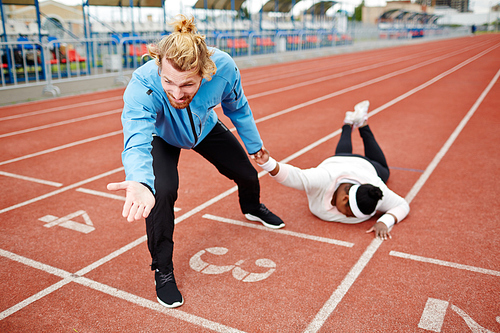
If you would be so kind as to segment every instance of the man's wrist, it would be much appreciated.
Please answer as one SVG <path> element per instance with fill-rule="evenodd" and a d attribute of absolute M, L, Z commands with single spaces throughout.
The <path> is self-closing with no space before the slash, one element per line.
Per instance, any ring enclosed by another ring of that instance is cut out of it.
<path fill-rule="evenodd" d="M 141 182 L 142 186 L 143 185 L 150 190 L 153 195 L 154 193 L 153 189 L 148 185 L 148 184 Z"/>

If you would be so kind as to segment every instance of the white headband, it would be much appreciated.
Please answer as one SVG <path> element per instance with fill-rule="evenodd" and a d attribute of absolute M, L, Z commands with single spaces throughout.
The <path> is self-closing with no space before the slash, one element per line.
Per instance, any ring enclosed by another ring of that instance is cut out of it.
<path fill-rule="evenodd" d="M 371 216 L 363 213 L 362 213 L 358 207 L 356 199 L 356 193 L 360 185 L 354 185 L 350 187 L 349 192 L 349 205 L 352 212 L 357 218 L 366 218 Z"/>

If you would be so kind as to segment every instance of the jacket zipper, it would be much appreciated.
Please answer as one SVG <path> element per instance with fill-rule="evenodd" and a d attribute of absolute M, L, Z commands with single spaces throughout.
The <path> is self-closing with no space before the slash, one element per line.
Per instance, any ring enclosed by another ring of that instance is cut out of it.
<path fill-rule="evenodd" d="M 189 104 L 186 109 L 187 109 L 189 118 L 190 120 L 192 131 L 194 135 L 195 141 L 193 147 L 193 149 L 196 145 L 198 140 L 198 136 L 196 132 L 195 125 L 193 119 L 192 113 Z"/>

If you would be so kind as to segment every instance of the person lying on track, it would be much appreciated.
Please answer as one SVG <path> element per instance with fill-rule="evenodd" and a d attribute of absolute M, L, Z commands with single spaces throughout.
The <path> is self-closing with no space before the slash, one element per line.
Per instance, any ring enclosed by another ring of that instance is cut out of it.
<path fill-rule="evenodd" d="M 334 156 L 328 158 L 316 167 L 303 170 L 288 164 L 279 163 L 274 160 L 267 149 L 253 156 L 256 162 L 278 182 L 286 186 L 305 191 L 307 196 L 310 210 L 313 214 L 323 220 L 352 224 L 366 221 L 375 215 L 378 211 L 384 214 L 379 217 L 377 221 L 366 233 L 374 232 L 376 237 L 386 240 L 391 238 L 390 230 L 393 225 L 403 220 L 409 212 L 410 208 L 406 200 L 389 189 L 386 184 L 390 174 L 386 159 L 369 126 L 367 113 L 370 101 L 364 101 L 356 104 L 355 111 L 348 111 L 345 117 L 341 135 Z M 364 144 L 365 156 L 353 154 L 352 149 L 351 133 L 353 128 L 358 128 Z"/>
<path fill-rule="evenodd" d="M 122 118 L 124 137 L 124 149 L 122 157 L 127 181 L 108 184 L 108 190 L 126 190 L 126 199 L 122 213 L 130 222 L 145 218 L 149 250 L 152 258 L 151 268 L 155 273 L 157 299 L 163 305 L 170 308 L 182 305 L 184 301 L 176 283 L 173 273 L 173 260 L 174 204 L 178 195 L 179 178 L 177 169 L 181 149 L 193 149 L 211 163 L 225 176 L 234 181 L 238 186 L 240 209 L 247 219 L 258 222 L 275 229 L 284 227 L 283 221 L 260 203 L 260 187 L 258 175 L 243 147 L 218 118 L 214 108 L 220 103 L 224 112 L 235 126 L 250 156 L 262 150 L 263 144 L 242 87 L 240 73 L 233 59 L 226 53 L 206 45 L 205 38 L 197 32 L 193 17 L 180 16 L 173 24 L 175 30 L 157 44 L 148 46 L 149 55 L 153 58 L 135 71 L 125 91 Z"/>

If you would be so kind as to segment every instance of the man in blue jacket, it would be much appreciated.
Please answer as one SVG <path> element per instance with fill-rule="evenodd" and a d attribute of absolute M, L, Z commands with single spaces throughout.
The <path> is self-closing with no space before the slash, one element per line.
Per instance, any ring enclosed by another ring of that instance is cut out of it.
<path fill-rule="evenodd" d="M 109 190 L 126 190 L 126 199 L 122 214 L 130 222 L 145 218 L 148 240 L 148 246 L 152 259 L 151 269 L 155 271 L 157 299 L 165 307 L 176 307 L 182 305 L 184 301 L 177 287 L 173 273 L 172 255 L 173 251 L 174 210 L 179 183 L 177 167 L 181 149 L 193 149 L 218 168 L 220 173 L 233 180 L 238 186 L 239 201 L 241 209 L 247 219 L 260 222 L 266 226 L 275 229 L 284 227 L 283 221 L 260 203 L 260 187 L 257 173 L 244 150 L 235 137 L 219 120 L 213 109 L 220 103 L 225 114 L 230 118 L 250 155 L 262 154 L 263 144 L 241 85 L 239 72 L 232 58 L 220 50 L 208 48 L 203 37 L 197 33 L 193 18 L 182 16 L 174 23 L 174 32 L 164 38 L 156 45 L 148 45 L 149 54 L 154 58 L 136 70 L 124 93 L 124 109 L 122 115 L 124 138 L 124 148 L 122 159 L 126 175 L 126 181 L 107 185 Z"/>

